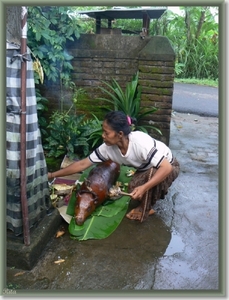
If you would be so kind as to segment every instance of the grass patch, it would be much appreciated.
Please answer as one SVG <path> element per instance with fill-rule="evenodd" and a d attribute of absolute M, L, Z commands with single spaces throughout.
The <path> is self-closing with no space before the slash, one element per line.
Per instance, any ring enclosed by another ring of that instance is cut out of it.
<path fill-rule="evenodd" d="M 218 87 L 218 79 L 217 81 L 215 80 L 207 79 L 199 80 L 201 79 L 191 78 L 185 79 L 175 78 L 175 80 L 174 81 L 178 83 L 184 83 L 191 84 L 204 85 L 214 87 Z"/>

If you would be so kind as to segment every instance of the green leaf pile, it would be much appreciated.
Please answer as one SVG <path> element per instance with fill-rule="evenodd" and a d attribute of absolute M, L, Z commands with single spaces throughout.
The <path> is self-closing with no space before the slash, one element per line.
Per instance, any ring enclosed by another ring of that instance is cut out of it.
<path fill-rule="evenodd" d="M 80 240 L 97 239 L 103 239 L 109 236 L 118 226 L 121 222 L 127 211 L 130 199 L 130 196 L 123 196 L 116 200 L 107 199 L 102 205 L 98 206 L 96 210 L 88 217 L 82 226 L 76 225 L 74 218 L 71 219 L 68 229 L 72 239 Z M 74 210 L 76 199 L 76 192 L 73 192 L 68 205 L 66 213 L 74 217 Z M 124 184 L 129 182 L 131 178 L 126 176 L 126 172 L 131 169 L 122 165 L 120 175 L 118 180 Z M 83 181 L 87 177 L 89 173 L 92 168 L 89 168 L 84 172 L 80 178 L 80 181 Z"/>

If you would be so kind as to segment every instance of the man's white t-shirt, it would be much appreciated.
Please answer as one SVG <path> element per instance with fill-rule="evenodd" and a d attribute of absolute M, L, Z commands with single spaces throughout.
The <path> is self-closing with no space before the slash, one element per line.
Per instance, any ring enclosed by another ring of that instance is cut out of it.
<path fill-rule="evenodd" d="M 133 167 L 140 171 L 146 170 L 152 167 L 158 168 L 163 159 L 165 158 L 171 163 L 173 159 L 171 151 L 163 142 L 156 140 L 147 134 L 141 131 L 133 131 L 128 135 L 129 141 L 128 149 L 125 155 L 123 155 L 117 145 L 108 146 L 104 143 L 89 155 L 89 159 L 94 163 L 102 162 L 109 159 L 122 165 Z"/>

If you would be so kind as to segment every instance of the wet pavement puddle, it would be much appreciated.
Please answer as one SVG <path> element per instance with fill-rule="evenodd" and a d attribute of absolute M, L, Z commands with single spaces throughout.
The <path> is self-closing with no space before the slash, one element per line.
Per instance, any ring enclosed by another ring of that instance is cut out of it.
<path fill-rule="evenodd" d="M 170 256 L 175 254 L 176 253 L 180 253 L 184 250 L 184 246 L 185 246 L 181 238 L 176 231 L 171 233 L 172 234 L 170 242 L 164 254 L 164 256 Z"/>

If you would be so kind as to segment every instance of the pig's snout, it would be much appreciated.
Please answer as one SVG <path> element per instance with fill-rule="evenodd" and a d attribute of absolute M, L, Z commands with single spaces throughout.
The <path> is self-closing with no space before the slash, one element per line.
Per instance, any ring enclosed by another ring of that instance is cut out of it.
<path fill-rule="evenodd" d="M 84 224 L 85 219 L 81 216 L 75 216 L 75 223 L 80 226 Z"/>

